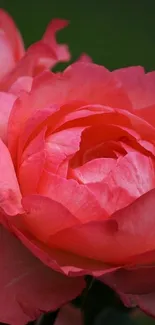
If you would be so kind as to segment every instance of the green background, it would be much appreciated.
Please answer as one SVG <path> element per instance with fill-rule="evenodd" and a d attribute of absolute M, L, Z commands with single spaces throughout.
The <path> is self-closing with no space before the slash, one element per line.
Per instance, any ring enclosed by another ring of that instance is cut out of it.
<path fill-rule="evenodd" d="M 129 1 L 125 0 L 120 1 L 116 0 L 107 1 L 101 0 L 92 1 L 78 0 L 79 1 L 71 0 L 29 0 L 25 1 L 19 0 L 0 0 L 0 7 L 5 9 L 12 15 L 18 26 L 23 36 L 26 47 L 35 41 L 40 39 L 49 21 L 53 18 L 64 18 L 70 20 L 70 26 L 58 34 L 58 38 L 60 42 L 68 43 L 72 54 L 72 60 L 77 59 L 83 51 L 91 56 L 96 63 L 104 65 L 111 70 L 117 68 L 132 65 L 143 65 L 147 71 L 155 69 L 155 0 L 141 1 L 142 0 Z M 145 317 L 142 315 L 134 317 L 136 324 L 155 324 L 155 321 Z"/>
<path fill-rule="evenodd" d="M 142 65 L 148 70 L 155 69 L 155 0 L 150 0 L 146 1 L 142 0 L 119 0 L 98 0 L 94 1 L 90 0 L 37 0 L 0 0 L 0 6 L 9 11 L 16 21 L 23 35 L 26 46 L 39 39 L 42 35 L 50 19 L 54 17 L 64 18 L 70 20 L 70 26 L 59 34 L 59 40 L 69 43 L 74 60 L 83 52 L 87 52 L 93 59 L 97 63 L 102 64 L 111 69 L 117 68 L 130 65 Z"/>

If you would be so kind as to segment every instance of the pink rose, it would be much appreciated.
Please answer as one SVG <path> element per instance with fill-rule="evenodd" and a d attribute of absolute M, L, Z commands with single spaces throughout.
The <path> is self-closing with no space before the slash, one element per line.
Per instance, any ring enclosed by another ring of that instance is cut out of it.
<path fill-rule="evenodd" d="M 11 87 L 10 93 L 1 94 L 1 108 L 7 101 L 9 108 L 9 116 L 3 109 L 3 118 L 1 123 L 0 132 L 2 139 L 0 146 L 1 157 L 0 166 L 1 173 L 0 191 L 1 223 L 17 236 L 42 262 L 54 270 L 70 276 L 89 274 L 99 277 L 118 291 L 122 298 L 130 304 L 129 297 L 143 309 L 153 314 L 155 285 L 154 274 L 154 266 L 149 266 L 154 263 L 155 235 L 155 220 L 154 216 L 155 202 L 155 121 L 154 117 L 155 101 L 155 72 L 145 74 L 142 67 L 132 67 L 111 72 L 103 67 L 89 62 L 84 58 L 83 62 L 79 62 L 70 66 L 62 73 L 55 74 L 45 71 L 34 77 L 28 87 L 24 89 L 17 80 Z M 18 96 L 13 105 L 9 96 Z M 130 280 L 130 286 L 122 279 Z M 19 91 L 14 91 L 16 84 Z"/>

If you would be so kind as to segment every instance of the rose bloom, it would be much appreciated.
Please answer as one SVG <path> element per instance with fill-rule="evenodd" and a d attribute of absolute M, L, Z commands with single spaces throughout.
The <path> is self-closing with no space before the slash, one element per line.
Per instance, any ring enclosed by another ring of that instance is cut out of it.
<path fill-rule="evenodd" d="M 1 136 L 0 149 L 1 158 L 0 163 L 1 176 L 0 191 L 1 223 L 21 240 L 27 248 L 45 264 L 54 270 L 70 276 L 78 276 L 86 274 L 94 275 L 115 289 L 128 306 L 138 305 L 149 313 L 154 314 L 155 292 L 154 262 L 155 258 L 155 114 L 155 72 L 145 74 L 143 67 L 135 67 L 125 68 L 111 72 L 102 66 L 92 64 L 86 57 L 80 62 L 75 63 L 61 73 L 54 73 L 43 70 L 39 62 L 38 72 L 27 76 L 27 72 L 15 80 L 7 92 L 1 94 L 1 109 L 0 132 Z M 23 72 L 27 61 L 23 60 L 19 62 Z M 31 65 L 31 55 L 32 51 L 29 55 L 28 66 Z M 9 99 L 15 96 L 13 102 Z M 7 102 L 7 109 L 4 108 Z"/>

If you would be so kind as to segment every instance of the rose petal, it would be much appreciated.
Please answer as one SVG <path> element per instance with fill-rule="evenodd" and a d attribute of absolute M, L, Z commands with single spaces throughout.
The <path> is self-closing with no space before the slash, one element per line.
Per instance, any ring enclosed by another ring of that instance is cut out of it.
<path fill-rule="evenodd" d="M 74 255 L 70 253 L 56 247 L 50 248 L 39 241 L 34 237 L 27 232 L 28 231 L 24 232 L 24 231 L 21 227 L 22 216 L 14 218 L 14 224 L 11 224 L 10 226 L 12 230 L 26 247 L 46 265 L 53 269 L 62 273 L 68 276 L 77 276 L 84 275 L 88 274 L 96 276 L 100 276 L 108 272 L 111 272 L 117 269 L 119 267 L 113 267 L 110 265 L 94 260 L 87 258 L 88 257 L 83 258 L 82 256 Z"/>
<path fill-rule="evenodd" d="M 29 251 L 14 237 L 1 227 L 0 229 L 1 251 L 1 261 L 0 265 L 1 269 L 0 286 L 1 291 L 0 298 L 1 311 L 0 312 L 0 321 L 15 325 L 23 325 L 29 321 L 38 317 L 41 313 L 55 310 L 65 303 L 74 298 L 80 293 L 84 287 L 84 282 L 82 278 L 74 279 L 66 277 L 59 273 L 57 273 L 46 267 L 29 253 Z"/>
<path fill-rule="evenodd" d="M 142 196 L 130 205 L 127 207 L 114 213 L 108 220 L 93 222 L 89 222 L 80 226 L 72 227 L 61 232 L 51 237 L 49 245 L 55 245 L 58 247 L 73 253 L 84 257 L 84 256 L 98 260 L 108 264 L 119 265 L 129 264 L 135 262 L 135 256 L 155 250 L 155 231 L 154 204 L 155 190 L 153 189 Z"/>
<path fill-rule="evenodd" d="M 130 299 L 135 301 L 136 305 L 138 305 L 140 309 L 144 311 L 147 314 L 155 318 L 155 293 L 154 292 L 147 295 L 142 295 L 134 297 L 130 296 L 132 297 Z"/>
<path fill-rule="evenodd" d="M 29 76 L 24 76 L 19 78 L 15 81 L 16 82 L 12 84 L 9 90 L 9 92 L 16 95 L 17 96 L 19 96 L 22 91 L 30 92 L 32 86 L 33 78 Z"/>
<path fill-rule="evenodd" d="M 8 13 L 7 13 L 2 9 L 0 9 L 0 29 L 4 31 L 9 42 L 11 46 L 12 52 L 14 56 L 15 61 L 17 61 L 23 56 L 25 51 L 23 41 L 19 32 L 13 20 Z"/>
<path fill-rule="evenodd" d="M 82 53 L 78 60 L 78 62 L 87 62 L 91 63 L 92 62 L 92 58 L 88 55 L 86 53 Z"/>
<path fill-rule="evenodd" d="M 0 80 L 1 80 L 14 68 L 15 64 L 24 54 L 24 48 L 20 33 L 19 32 L 16 27 L 12 19 L 4 10 L 0 9 Z"/>
<path fill-rule="evenodd" d="M 106 285 L 108 285 L 119 294 L 121 299 L 122 299 L 124 304 L 128 307 L 134 307 L 138 306 L 141 309 L 147 314 L 151 316 L 155 317 L 155 303 L 154 305 L 155 297 L 155 281 L 154 277 L 155 267 L 153 266 L 141 266 L 138 268 L 134 268 L 126 270 L 125 269 L 121 269 L 115 272 L 107 274 L 100 278 Z"/>
<path fill-rule="evenodd" d="M 69 53 L 68 49 L 66 45 L 58 45 L 55 40 L 55 35 L 56 31 L 62 28 L 66 25 L 65 21 L 58 20 L 54 20 L 49 25 L 42 40 L 33 44 L 26 52 L 23 58 L 17 63 L 15 67 L 3 80 L 1 87 L 2 90 L 8 90 L 11 86 L 19 77 L 26 76 L 34 76 L 38 74 L 44 70 L 53 66 L 60 61 L 68 61 L 69 57 Z"/>
<path fill-rule="evenodd" d="M 6 37 L 5 33 L 0 28 L 0 82 L 6 74 L 12 70 L 15 64 L 15 62 L 12 51 L 10 44 L 7 38 Z M 0 87 L 1 89 L 1 84 Z"/>
<path fill-rule="evenodd" d="M 70 53 L 67 45 L 61 44 L 57 44 L 55 37 L 56 32 L 62 29 L 68 25 L 68 21 L 67 20 L 53 19 L 49 24 L 43 37 L 43 39 L 44 43 L 50 46 L 54 51 L 56 55 L 57 61 L 69 61 L 70 59 Z"/>
<path fill-rule="evenodd" d="M 28 231 L 31 232 L 39 240 L 47 244 L 49 238 L 54 234 L 62 230 L 71 226 L 80 224 L 80 221 L 75 217 L 64 207 L 61 204 L 46 197 L 43 197 L 39 195 L 32 195 L 24 197 L 22 201 L 24 208 L 27 213 L 22 218 L 23 222 L 23 226 L 26 225 Z"/>
<path fill-rule="evenodd" d="M 36 193 L 39 182 L 44 166 L 46 157 L 44 148 L 45 146 L 45 135 L 46 129 L 43 129 L 30 143 L 28 147 L 25 150 L 21 158 L 21 164 L 19 167 L 18 176 L 21 189 L 23 195 L 32 194 Z"/>
<path fill-rule="evenodd" d="M 37 104 L 45 98 L 48 102 L 52 103 L 56 103 L 62 105 L 70 101 L 74 100 L 83 101 L 87 104 L 101 104 L 114 107 L 124 108 L 129 110 L 132 108 L 128 97 L 125 93 L 120 82 L 118 82 L 108 70 L 102 66 L 98 66 L 92 63 L 80 62 L 74 64 L 70 66 L 62 73 L 57 74 L 45 73 L 41 75 L 34 81 L 33 96 Z"/>
<path fill-rule="evenodd" d="M 79 102 L 71 103 L 63 107 L 59 107 L 58 105 L 51 105 L 51 103 L 46 102 L 46 97 L 42 98 L 41 99 L 40 103 L 37 103 L 37 98 L 33 98 L 33 91 L 32 94 L 22 93 L 20 97 L 16 101 L 14 105 L 10 116 L 8 128 L 8 143 L 9 151 L 11 152 L 12 158 L 15 162 L 17 158 L 17 152 L 20 159 L 23 149 L 30 137 L 34 137 L 33 133 L 37 133 L 37 129 L 39 128 L 41 124 L 47 125 L 51 128 L 55 128 L 58 123 L 63 117 L 67 113 L 76 109 L 79 107 Z M 17 143 L 19 143 L 19 153 L 17 147 Z M 20 134 L 20 139 L 18 138 Z"/>
<path fill-rule="evenodd" d="M 45 169 L 50 172 L 58 174 L 61 174 L 62 177 L 66 177 L 67 175 L 68 168 L 65 168 L 63 173 L 61 166 L 61 165 L 65 160 L 69 161 L 69 159 L 80 149 L 81 134 L 84 128 L 80 127 L 77 128 L 73 128 L 54 133 L 46 138 L 45 153 L 46 151 L 46 160 Z"/>
<path fill-rule="evenodd" d="M 6 214 L 11 215 L 15 215 L 22 212 L 23 210 L 21 206 L 21 195 L 18 183 L 13 165 L 10 155 L 10 154 L 7 148 L 4 143 L 0 140 L 0 170 L 1 174 L 0 189 L 0 207 L 4 210 Z"/>
<path fill-rule="evenodd" d="M 8 122 L 11 110 L 12 110 L 14 102 L 15 102 L 16 98 L 13 94 L 9 94 L 2 92 L 0 92 L 0 137 L 6 144 L 7 140 L 7 136 L 6 131 L 7 133 Z"/>
<path fill-rule="evenodd" d="M 70 305 L 65 305 L 67 306 L 62 307 L 59 313 L 55 322 L 55 325 L 82 325 L 83 323 L 82 318 L 82 314 L 80 310 Z"/>
<path fill-rule="evenodd" d="M 7 91 L 16 80 L 21 77 L 28 76 L 34 76 L 35 74 L 35 70 L 37 74 L 37 68 L 39 69 L 40 65 L 40 61 L 44 59 L 49 61 L 53 63 L 56 60 L 54 52 L 45 44 L 41 41 L 40 42 L 33 44 L 27 51 L 24 56 L 16 65 L 11 71 L 11 72 L 6 75 L 3 79 L 3 81 L 0 87 L 2 90 Z M 44 68 L 45 67 L 41 68 L 44 69 Z M 40 72 L 39 70 L 38 73 Z"/>
<path fill-rule="evenodd" d="M 74 180 L 70 179 L 66 179 L 48 172 L 44 171 L 41 178 L 38 190 L 39 194 L 49 197 L 54 200 L 61 203 L 63 205 L 75 216 L 82 222 L 84 223 L 91 220 L 98 220 L 103 219 L 107 217 L 107 213 L 105 211 L 100 205 L 95 197 L 89 189 L 85 185 L 79 184 Z"/>
<path fill-rule="evenodd" d="M 129 294 L 136 295 L 147 294 L 151 292 L 155 291 L 155 276 L 154 278 L 155 267 L 150 265 L 151 266 L 148 265 L 144 266 L 140 266 L 129 268 L 124 269 L 120 269 L 114 272 L 107 274 L 100 278 L 104 283 L 110 286 L 117 292 L 121 292 L 124 294 Z"/>
<path fill-rule="evenodd" d="M 155 180 L 154 163 L 152 159 L 143 155 L 143 154 L 136 152 L 130 152 L 124 157 L 119 158 L 116 165 L 105 179 L 101 182 L 88 184 L 88 188 L 92 191 L 102 207 L 110 214 L 126 206 L 131 203 L 137 198 L 148 191 L 155 187 Z"/>
<path fill-rule="evenodd" d="M 95 159 L 84 164 L 84 165 L 77 168 L 71 170 L 69 176 L 76 179 L 84 184 L 91 183 L 99 182 L 103 180 L 115 166 L 116 164 L 116 160 L 111 158 L 98 158 L 100 159 Z"/>
<path fill-rule="evenodd" d="M 123 86 L 126 90 L 129 97 L 133 105 L 133 108 L 138 110 L 152 105 L 155 104 L 155 95 L 154 91 L 155 83 L 155 73 L 153 72 L 145 74 L 144 69 L 141 67 L 127 67 L 129 68 L 125 68 L 113 71 L 112 73 L 121 81 Z"/>

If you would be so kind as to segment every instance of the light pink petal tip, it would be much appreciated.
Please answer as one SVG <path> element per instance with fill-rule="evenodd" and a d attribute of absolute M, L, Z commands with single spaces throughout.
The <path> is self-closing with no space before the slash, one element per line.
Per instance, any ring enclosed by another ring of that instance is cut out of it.
<path fill-rule="evenodd" d="M 0 83 L 0 90 L 8 90 L 15 81 L 19 78 L 23 76 L 28 76 L 32 77 L 47 69 L 51 68 L 61 61 L 68 61 L 70 58 L 70 54 L 67 45 L 62 44 L 58 44 L 55 37 L 56 32 L 66 26 L 67 22 L 63 20 L 56 19 L 51 21 L 41 41 L 39 41 L 31 45 L 26 52 L 23 58 L 17 63 L 15 67 L 11 66 L 13 68 L 9 74 L 4 76 L 2 85 Z"/>
<path fill-rule="evenodd" d="M 23 41 L 19 31 L 16 26 L 13 20 L 8 13 L 3 10 L 4 9 L 0 9 L 0 29 L 3 30 L 11 46 L 14 57 L 17 62 L 22 56 L 23 56 L 25 51 Z"/>
<path fill-rule="evenodd" d="M 12 19 L 4 10 L 0 9 L 0 80 L 1 80 L 14 68 L 17 61 L 21 59 L 21 58 L 24 54 L 24 47 L 22 39 L 20 34 L 13 20 Z"/>
<path fill-rule="evenodd" d="M 55 34 L 60 30 L 67 26 L 69 22 L 66 20 L 57 19 L 53 19 L 49 24 L 43 37 L 43 39 L 44 43 L 48 45 L 52 48 L 56 55 L 57 60 L 60 61 L 69 61 L 71 56 L 67 45 L 65 44 L 58 44 L 55 38 Z"/>

